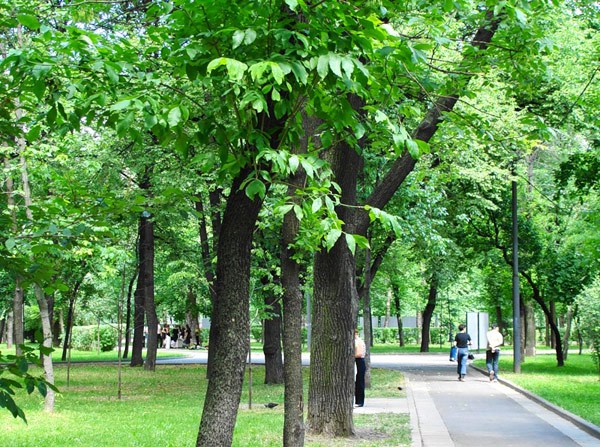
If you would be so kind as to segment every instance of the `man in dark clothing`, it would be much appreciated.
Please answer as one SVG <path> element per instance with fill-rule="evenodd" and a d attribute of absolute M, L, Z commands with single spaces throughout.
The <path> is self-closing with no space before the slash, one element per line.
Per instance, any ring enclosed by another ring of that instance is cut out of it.
<path fill-rule="evenodd" d="M 458 326 L 459 332 L 455 337 L 455 342 L 457 349 L 457 369 L 458 377 L 459 381 L 464 381 L 467 371 L 467 362 L 469 350 L 468 348 L 471 343 L 471 339 L 470 335 L 466 331 L 466 327 L 463 323 Z"/>

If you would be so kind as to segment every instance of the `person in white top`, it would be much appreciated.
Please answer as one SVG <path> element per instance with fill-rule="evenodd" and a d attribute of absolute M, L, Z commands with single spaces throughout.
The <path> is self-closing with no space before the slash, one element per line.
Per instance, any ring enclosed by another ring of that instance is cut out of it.
<path fill-rule="evenodd" d="M 498 324 L 493 324 L 491 330 L 487 332 L 486 366 L 488 371 L 490 381 L 498 382 L 498 367 L 500 351 L 500 347 L 503 343 L 503 337 L 499 330 Z"/>
<path fill-rule="evenodd" d="M 356 369 L 355 388 L 355 407 L 364 407 L 365 391 L 365 378 L 366 366 L 365 361 L 366 347 L 364 341 L 359 337 L 359 333 L 357 329 L 355 329 L 354 336 L 354 348 Z"/>

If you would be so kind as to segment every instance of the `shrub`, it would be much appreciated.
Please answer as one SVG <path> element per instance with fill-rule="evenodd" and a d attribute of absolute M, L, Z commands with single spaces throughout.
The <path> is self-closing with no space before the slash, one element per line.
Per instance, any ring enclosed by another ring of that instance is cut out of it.
<path fill-rule="evenodd" d="M 73 327 L 72 346 L 74 349 L 86 351 L 93 351 L 98 349 L 98 326 L 78 326 Z M 100 328 L 100 350 L 104 352 L 113 350 L 116 346 L 117 342 L 117 332 L 115 328 L 107 325 L 102 325 Z"/>
<path fill-rule="evenodd" d="M 600 374 L 600 277 L 597 277 L 595 281 L 581 292 L 576 299 L 576 303 L 578 307 L 578 314 L 580 322 L 580 330 L 586 342 L 590 345 L 592 352 L 592 356 Z"/>

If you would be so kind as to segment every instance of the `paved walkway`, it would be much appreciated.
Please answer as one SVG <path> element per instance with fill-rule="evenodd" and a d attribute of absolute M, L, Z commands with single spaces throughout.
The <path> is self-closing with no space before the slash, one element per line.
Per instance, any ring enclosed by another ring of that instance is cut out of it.
<path fill-rule="evenodd" d="M 456 363 L 449 362 L 447 355 L 433 354 L 407 354 L 403 355 L 374 355 L 371 359 L 371 367 L 395 369 L 403 372 L 406 377 L 407 398 L 369 398 L 368 391 L 364 407 L 355 409 L 355 413 L 368 413 L 389 412 L 410 414 L 413 443 L 413 447 L 478 447 L 482 446 L 503 447 L 600 447 L 600 438 L 592 436 L 557 413 L 548 409 L 502 383 L 490 383 L 488 378 L 471 367 L 464 383 L 457 380 Z M 188 359 L 157 360 L 157 363 L 205 363 L 207 355 L 206 351 L 186 351 L 186 355 L 191 352 L 193 357 Z M 252 353 L 252 363 L 265 363 L 262 354 Z M 308 365 L 310 357 L 303 355 L 303 364 Z M 172 353 L 177 356 L 177 349 Z"/>
<path fill-rule="evenodd" d="M 600 439 L 590 435 L 567 420 L 511 388 L 500 383 L 490 383 L 488 377 L 470 367 L 465 382 L 457 381 L 456 363 L 449 362 L 446 355 L 402 355 L 394 368 L 403 371 L 408 379 L 407 387 L 413 437 L 413 446 L 438 447 L 476 447 L 483 446 L 506 447 L 600 447 Z M 371 364 L 378 365 L 378 360 L 374 359 Z"/>

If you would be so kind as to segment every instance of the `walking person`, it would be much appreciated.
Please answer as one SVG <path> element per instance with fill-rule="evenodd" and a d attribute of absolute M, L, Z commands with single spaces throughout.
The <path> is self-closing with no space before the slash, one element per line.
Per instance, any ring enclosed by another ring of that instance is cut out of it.
<path fill-rule="evenodd" d="M 466 331 L 466 327 L 463 323 L 458 326 L 459 331 L 455 337 L 455 342 L 457 349 L 457 366 L 458 380 L 463 382 L 467 372 L 467 362 L 469 351 L 469 347 L 471 344 L 471 339 L 470 335 Z"/>
<path fill-rule="evenodd" d="M 355 360 L 356 369 L 355 386 L 355 407 L 364 407 L 365 391 L 365 378 L 366 366 L 365 362 L 366 346 L 363 340 L 359 337 L 359 333 L 357 329 L 355 329 L 354 336 Z"/>
<path fill-rule="evenodd" d="M 498 368 L 500 351 L 500 347 L 503 343 L 503 337 L 499 330 L 498 324 L 493 324 L 491 330 L 487 332 L 486 365 L 490 381 L 498 382 Z"/>

